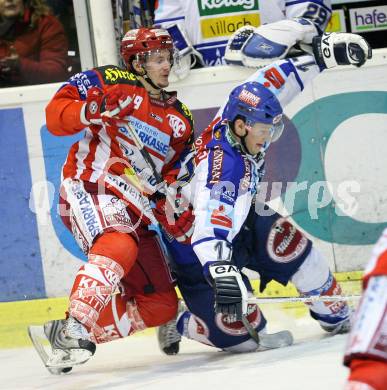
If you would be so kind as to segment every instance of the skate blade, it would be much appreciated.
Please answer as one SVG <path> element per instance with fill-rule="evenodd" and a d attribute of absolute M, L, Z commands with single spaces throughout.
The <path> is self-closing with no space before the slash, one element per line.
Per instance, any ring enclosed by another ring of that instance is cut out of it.
<path fill-rule="evenodd" d="M 28 327 L 28 334 L 33 344 L 33 345 L 44 365 L 51 374 L 57 375 L 69 372 L 74 365 L 79 365 L 84 363 L 92 356 L 91 352 L 84 350 L 77 351 L 73 349 L 71 356 L 67 353 L 61 350 L 52 350 L 44 331 L 43 326 L 38 326 L 32 325 Z"/>
<path fill-rule="evenodd" d="M 79 349 L 81 350 L 72 349 L 70 354 L 62 350 L 58 349 L 54 349 L 48 359 L 46 363 L 46 367 L 55 368 L 65 368 L 83 364 L 91 358 L 92 354 L 90 351 Z"/>
<path fill-rule="evenodd" d="M 259 350 L 273 349 L 285 347 L 292 345 L 294 341 L 292 333 L 289 331 L 286 330 L 271 334 L 259 334 Z"/>

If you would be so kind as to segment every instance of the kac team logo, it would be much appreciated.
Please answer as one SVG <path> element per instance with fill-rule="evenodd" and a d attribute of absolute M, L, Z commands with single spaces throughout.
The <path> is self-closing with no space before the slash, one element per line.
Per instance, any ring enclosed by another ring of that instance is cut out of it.
<path fill-rule="evenodd" d="M 167 116 L 169 120 L 169 124 L 173 131 L 173 134 L 175 138 L 179 138 L 179 137 L 183 136 L 184 133 L 186 129 L 186 126 L 182 119 L 172 114 L 168 114 Z"/>

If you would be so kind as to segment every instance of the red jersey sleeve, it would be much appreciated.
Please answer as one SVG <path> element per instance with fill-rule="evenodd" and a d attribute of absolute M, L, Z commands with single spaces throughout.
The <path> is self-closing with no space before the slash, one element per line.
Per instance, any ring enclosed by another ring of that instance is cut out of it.
<path fill-rule="evenodd" d="M 81 112 L 87 97 L 87 91 L 92 87 L 98 87 L 104 90 L 109 87 L 105 84 L 97 68 L 78 73 L 73 76 L 58 90 L 49 103 L 46 108 L 46 123 L 48 129 L 52 134 L 62 136 L 75 134 L 85 128 L 87 124 L 82 122 L 81 116 Z"/>
<path fill-rule="evenodd" d="M 46 122 L 48 130 L 53 134 L 59 136 L 71 135 L 83 130 L 86 126 L 81 120 L 81 111 L 85 102 L 81 100 L 76 87 L 70 84 L 68 84 L 61 88 L 54 96 L 46 107 Z"/>

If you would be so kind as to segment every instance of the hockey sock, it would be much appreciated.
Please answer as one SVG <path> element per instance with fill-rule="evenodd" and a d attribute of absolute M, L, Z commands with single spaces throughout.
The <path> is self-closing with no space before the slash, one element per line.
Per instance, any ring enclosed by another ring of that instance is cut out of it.
<path fill-rule="evenodd" d="M 383 361 L 354 359 L 351 363 L 351 372 L 349 378 L 349 383 L 359 382 L 366 384 L 371 387 L 368 389 L 380 390 L 384 390 L 387 382 L 387 362 Z M 353 387 L 354 390 L 358 387 Z"/>
<path fill-rule="evenodd" d="M 292 281 L 301 295 L 306 297 L 322 295 L 326 296 L 333 295 L 342 295 L 341 287 L 337 282 L 334 276 L 331 272 L 325 260 L 319 252 L 313 247 L 308 256 L 297 272 L 292 277 Z M 313 318 L 319 321 L 322 326 L 333 327 L 347 319 L 350 314 L 348 305 L 343 301 L 327 302 L 317 301 L 312 303 L 307 303 Z"/>
<path fill-rule="evenodd" d="M 69 314 L 85 325 L 88 330 L 94 327 L 100 313 L 110 301 L 112 295 L 121 279 L 132 268 L 137 256 L 137 245 L 133 238 L 127 234 L 116 232 L 108 232 L 99 237 L 90 250 L 88 257 L 88 263 L 81 267 L 76 276 L 70 297 L 70 301 Z"/>

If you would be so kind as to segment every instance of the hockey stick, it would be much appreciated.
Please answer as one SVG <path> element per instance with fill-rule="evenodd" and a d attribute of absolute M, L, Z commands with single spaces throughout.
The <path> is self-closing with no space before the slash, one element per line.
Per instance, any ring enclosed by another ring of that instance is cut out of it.
<path fill-rule="evenodd" d="M 251 325 L 246 316 L 247 315 L 242 315 L 241 320 L 244 326 L 248 332 L 250 336 L 256 343 L 259 349 L 274 349 L 289 346 L 293 344 L 293 336 L 291 332 L 287 330 L 281 331 L 274 333 L 270 334 L 266 333 L 259 335 L 255 328 Z"/>
<path fill-rule="evenodd" d="M 250 323 L 247 318 L 246 315 L 242 315 L 241 319 L 244 326 L 253 340 L 254 340 L 259 347 L 260 344 L 260 338 L 257 331 L 256 330 Z"/>
<path fill-rule="evenodd" d="M 324 302 L 347 301 L 356 300 L 361 298 L 361 295 L 343 296 L 336 295 L 330 296 L 323 296 L 325 295 L 320 296 L 316 295 L 317 296 L 303 297 L 278 297 L 268 298 L 252 297 L 247 299 L 249 303 L 263 304 L 272 303 L 288 303 L 301 302 L 305 303 Z"/>
<path fill-rule="evenodd" d="M 136 147 L 139 151 L 149 169 L 151 170 L 154 177 L 158 185 L 162 185 L 162 190 L 159 188 L 157 191 L 166 196 L 166 197 L 174 212 L 178 214 L 179 212 L 178 208 L 176 207 L 175 200 L 170 192 L 169 193 L 166 187 L 166 184 L 161 175 L 157 170 L 154 162 L 149 153 L 146 149 L 142 141 L 136 131 L 128 121 L 121 120 L 116 125 L 121 126 L 127 130 L 131 137 Z"/>
<path fill-rule="evenodd" d="M 130 135 L 136 147 L 140 151 L 141 155 L 152 172 L 152 173 L 156 180 L 157 184 L 165 184 L 160 174 L 157 170 L 154 162 L 149 153 L 145 148 L 143 143 L 135 130 L 128 121 L 120 120 L 122 121 L 117 122 L 117 126 L 121 126 L 125 128 Z"/>

